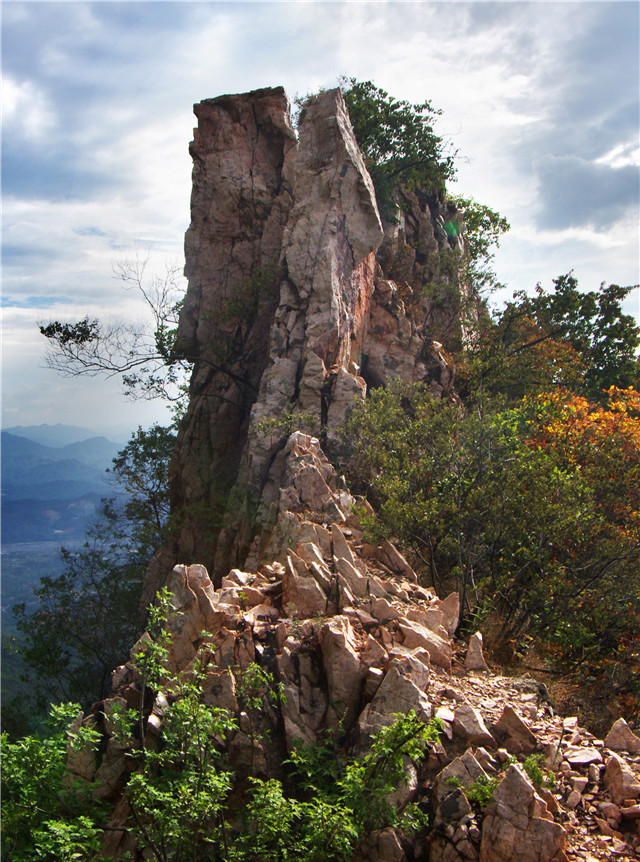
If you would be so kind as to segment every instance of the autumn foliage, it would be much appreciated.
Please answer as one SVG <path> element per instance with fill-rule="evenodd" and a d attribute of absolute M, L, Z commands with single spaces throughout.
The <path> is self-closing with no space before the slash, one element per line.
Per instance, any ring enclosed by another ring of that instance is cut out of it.
<path fill-rule="evenodd" d="M 373 534 L 399 537 L 423 564 L 426 576 L 437 589 L 453 586 L 461 591 L 468 629 L 479 626 L 488 615 L 498 615 L 502 640 L 520 648 L 535 642 L 552 667 L 577 674 L 631 717 L 640 711 L 640 393 L 627 381 L 637 379 L 640 329 L 618 305 L 631 289 L 603 285 L 599 291 L 581 295 L 572 274 L 554 280 L 554 293 L 515 298 L 501 314 L 485 320 L 473 350 L 458 357 L 460 404 L 434 399 L 423 388 L 397 385 L 375 392 L 354 411 L 345 432 L 355 447 L 357 465 L 349 481 L 374 504 L 369 526 Z M 601 385 L 618 378 L 619 386 Z"/>

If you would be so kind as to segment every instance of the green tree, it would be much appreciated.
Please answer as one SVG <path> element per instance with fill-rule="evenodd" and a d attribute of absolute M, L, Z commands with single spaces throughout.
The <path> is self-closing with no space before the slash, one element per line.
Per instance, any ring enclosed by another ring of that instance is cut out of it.
<path fill-rule="evenodd" d="M 100 846 L 100 826 L 105 821 L 104 813 L 80 783 L 72 781 L 66 771 L 67 748 L 95 747 L 98 734 L 73 722 L 81 709 L 75 703 L 52 708 L 45 732 L 12 742 L 4 732 L 1 738 L 2 772 L 2 841 L 0 855 L 2 862 L 76 862 L 93 859 Z"/>
<path fill-rule="evenodd" d="M 168 521 L 168 465 L 175 439 L 173 430 L 155 425 L 148 431 L 138 430 L 114 461 L 111 475 L 126 495 L 124 499 L 103 500 L 98 517 L 88 532 L 85 543 L 79 551 L 61 550 L 65 568 L 59 577 L 42 577 L 36 594 L 40 604 L 29 614 L 22 604 L 14 609 L 20 633 L 18 648 L 28 669 L 25 701 L 30 697 L 37 714 L 42 714 L 48 702 L 79 701 L 83 707 L 106 696 L 110 690 L 110 674 L 125 659 L 139 632 L 142 622 L 139 607 L 143 578 L 151 556 L 167 537 Z"/>
<path fill-rule="evenodd" d="M 150 399 L 159 397 L 179 405 L 185 400 L 187 375 L 191 366 L 189 358 L 176 355 L 175 347 L 178 319 L 185 291 L 178 266 L 168 266 L 164 275 L 150 275 L 147 271 L 149 259 L 138 255 L 134 260 L 125 260 L 114 265 L 114 273 L 126 291 L 134 291 L 142 300 L 147 311 L 147 321 L 101 321 L 87 316 L 75 323 L 56 321 L 40 324 L 40 332 L 47 340 L 45 359 L 46 365 L 65 377 L 120 375 L 128 397 Z"/>
<path fill-rule="evenodd" d="M 508 220 L 492 209 L 469 198 L 456 196 L 448 199 L 458 208 L 459 215 L 445 224 L 445 230 L 448 234 L 458 236 L 462 231 L 464 239 L 463 279 L 473 287 L 476 295 L 499 288 L 493 266 L 495 249 L 499 247 L 501 236 L 511 229 Z"/>
<path fill-rule="evenodd" d="M 454 580 L 470 606 L 489 602 L 500 612 L 505 637 L 515 637 L 526 630 L 537 633 L 566 660 L 577 662 L 587 659 L 601 669 L 614 657 L 611 667 L 620 679 L 632 680 L 640 637 L 637 567 L 640 556 L 640 521 L 637 489 L 640 478 L 640 396 L 633 390 L 613 390 L 605 408 L 565 391 L 526 398 L 510 407 L 486 399 L 464 409 L 435 399 L 418 387 L 396 387 L 374 391 L 368 401 L 354 408 L 346 433 L 356 441 L 356 464 L 352 481 L 365 491 L 377 514 L 369 527 L 381 536 L 396 536 L 423 558 L 437 587 Z"/>
<path fill-rule="evenodd" d="M 359 82 L 355 78 L 341 77 L 340 82 L 356 138 L 373 181 L 382 215 L 393 220 L 395 213 L 394 191 L 401 186 L 409 190 L 419 188 L 432 195 L 444 192 L 446 181 L 455 177 L 454 153 L 448 153 L 445 141 L 434 132 L 434 124 L 441 113 L 427 101 L 417 104 L 395 99 L 370 81 Z"/>
<path fill-rule="evenodd" d="M 623 312 L 622 303 L 635 287 L 602 284 L 597 291 L 580 291 L 576 277 L 569 273 L 553 279 L 553 290 L 545 291 L 539 284 L 533 296 L 520 291 L 490 320 L 485 320 L 474 354 L 464 358 L 468 375 L 467 394 L 480 390 L 503 395 L 514 402 L 525 395 L 563 387 L 596 400 L 603 400 L 605 391 L 612 386 L 637 388 L 640 384 L 640 327 L 632 316 Z"/>

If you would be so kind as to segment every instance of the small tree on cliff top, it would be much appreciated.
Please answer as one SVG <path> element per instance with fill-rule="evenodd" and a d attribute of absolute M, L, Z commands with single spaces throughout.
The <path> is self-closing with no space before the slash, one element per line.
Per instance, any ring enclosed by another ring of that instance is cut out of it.
<path fill-rule="evenodd" d="M 444 192 L 446 182 L 455 176 L 454 160 L 456 153 L 448 153 L 445 141 L 434 132 L 434 124 L 441 112 L 428 101 L 412 104 L 405 100 L 397 100 L 370 81 L 359 82 L 354 78 L 341 77 L 340 82 L 354 132 L 375 187 L 379 205 L 383 214 L 388 217 L 393 214 L 393 192 L 401 186 L 409 190 L 419 188 L 429 193 Z"/>

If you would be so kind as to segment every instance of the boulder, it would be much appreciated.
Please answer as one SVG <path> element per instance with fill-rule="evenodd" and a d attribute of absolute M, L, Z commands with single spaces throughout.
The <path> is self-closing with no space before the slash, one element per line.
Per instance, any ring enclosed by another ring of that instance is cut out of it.
<path fill-rule="evenodd" d="M 407 561 L 394 544 L 389 541 L 385 541 L 377 550 L 377 556 L 379 561 L 394 573 L 400 575 L 413 583 L 417 583 L 417 577 L 414 571 Z"/>
<path fill-rule="evenodd" d="M 336 729 L 341 725 L 347 730 L 356 719 L 360 702 L 362 684 L 364 675 L 360 660 L 354 633 L 349 620 L 343 616 L 337 616 L 325 623 L 320 630 L 320 642 L 323 664 L 327 682 L 329 706 L 327 718 L 328 728 Z"/>
<path fill-rule="evenodd" d="M 434 795 L 436 807 L 458 787 L 464 788 L 475 782 L 482 781 L 488 781 L 488 776 L 471 752 L 467 750 L 462 756 L 455 759 L 442 770 L 437 776 L 434 783 Z"/>
<path fill-rule="evenodd" d="M 310 653 L 301 649 L 301 642 L 290 636 L 285 641 L 277 658 L 278 677 L 282 687 L 281 707 L 287 747 L 290 752 L 295 742 L 301 742 L 306 745 L 314 744 L 322 727 L 327 709 L 327 701 L 321 685 L 322 669 Z"/>
<path fill-rule="evenodd" d="M 397 833 L 391 826 L 381 830 L 377 830 L 365 837 L 355 855 L 354 862 L 406 862 L 406 856 Z"/>
<path fill-rule="evenodd" d="M 327 597 L 318 582 L 309 572 L 305 565 L 306 576 L 300 574 L 300 567 L 296 565 L 296 561 L 303 561 L 289 551 L 282 582 L 282 600 L 283 608 L 286 614 L 293 617 L 308 618 L 325 612 L 327 608 Z"/>
<path fill-rule="evenodd" d="M 458 592 L 453 592 L 439 603 L 439 609 L 443 612 L 444 616 L 442 624 L 448 633 L 449 637 L 453 637 L 459 624 L 460 614 L 460 598 Z"/>
<path fill-rule="evenodd" d="M 386 623 L 390 621 L 401 617 L 401 613 L 385 598 L 374 598 L 372 597 L 368 605 L 369 611 L 374 618 L 383 623 Z"/>
<path fill-rule="evenodd" d="M 238 618 L 238 611 L 228 604 L 220 601 L 221 595 L 214 591 L 212 583 L 204 566 L 198 565 L 176 565 L 167 580 L 167 586 L 172 595 L 173 611 L 168 615 L 166 629 L 171 637 L 168 653 L 167 666 L 169 672 L 178 672 L 184 669 L 194 658 L 203 633 L 213 636 L 217 634 L 228 624 L 234 625 Z"/>
<path fill-rule="evenodd" d="M 433 632 L 418 623 L 402 618 L 398 624 L 403 637 L 403 645 L 408 649 L 413 649 L 417 647 L 422 647 L 430 654 L 431 663 L 448 670 L 451 668 L 452 652 L 451 644 Z"/>
<path fill-rule="evenodd" d="M 605 746 L 614 751 L 626 751 L 632 754 L 636 754 L 640 753 L 640 738 L 631 729 L 625 720 L 621 716 L 612 726 L 604 741 Z"/>
<path fill-rule="evenodd" d="M 537 749 L 537 738 L 510 705 L 506 704 L 498 721 L 492 727 L 492 733 L 499 745 L 507 749 L 512 754 L 531 753 Z"/>
<path fill-rule="evenodd" d="M 454 735 L 474 745 L 478 745 L 487 746 L 491 748 L 497 748 L 496 743 L 493 737 L 489 732 L 479 710 L 468 704 L 462 704 L 455 709 L 453 727 Z"/>
<path fill-rule="evenodd" d="M 404 675 L 409 677 L 416 686 L 424 692 L 429 684 L 430 672 L 429 667 L 430 661 L 429 655 L 424 649 L 419 647 L 413 650 L 409 650 L 403 647 L 394 646 L 389 652 L 389 668 L 395 667 Z"/>
<path fill-rule="evenodd" d="M 485 671 L 489 669 L 484 658 L 483 651 L 483 635 L 479 632 L 475 632 L 470 639 L 465 659 L 465 666 L 467 670 Z"/>
<path fill-rule="evenodd" d="M 430 703 L 426 695 L 409 677 L 402 674 L 398 667 L 390 667 L 371 702 L 363 709 L 358 722 L 361 734 L 371 737 L 383 727 L 393 723 L 395 714 L 405 715 L 411 710 L 415 711 L 416 715 L 426 723 L 430 720 L 432 711 Z"/>
<path fill-rule="evenodd" d="M 483 820 L 479 862 L 550 862 L 564 850 L 566 843 L 566 835 L 562 826 L 554 822 L 543 800 L 536 794 L 535 789 L 519 765 L 513 764 L 507 770 L 504 777 L 494 792 L 493 801 L 488 807 Z"/>
<path fill-rule="evenodd" d="M 437 634 L 445 640 L 449 638 L 448 632 L 443 625 L 444 615 L 440 608 L 434 607 L 427 608 L 419 607 L 414 607 L 405 612 L 406 619 L 417 622 Z"/>
<path fill-rule="evenodd" d="M 627 800 L 634 800 L 640 798 L 640 778 L 636 776 L 626 762 L 616 754 L 612 754 L 606 762 L 604 774 L 604 783 L 614 803 L 620 807 Z"/>

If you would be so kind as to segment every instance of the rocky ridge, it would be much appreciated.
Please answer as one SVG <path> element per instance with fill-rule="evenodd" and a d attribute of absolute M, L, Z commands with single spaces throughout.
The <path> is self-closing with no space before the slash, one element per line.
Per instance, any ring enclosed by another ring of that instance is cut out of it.
<path fill-rule="evenodd" d="M 266 545 L 275 522 L 283 474 L 285 433 L 261 434 L 266 423 L 309 422 L 320 432 L 323 445 L 338 445 L 337 430 L 357 399 L 363 399 L 368 389 L 395 379 L 426 384 L 436 395 L 451 393 L 454 375 L 443 345 L 458 343 L 465 333 L 460 309 L 466 289 L 456 276 L 464 246 L 462 236 L 449 237 L 443 226 L 456 214 L 455 206 L 443 198 L 418 191 L 404 194 L 396 223 L 383 229 L 372 184 L 356 141 L 340 90 L 330 90 L 308 99 L 301 112 L 296 140 L 282 87 L 206 100 L 194 107 L 199 121 L 190 150 L 194 161 L 191 222 L 185 241 L 187 290 L 177 332 L 176 352 L 194 362 L 188 410 L 182 422 L 170 471 L 172 510 L 181 524 L 174 544 L 161 555 L 160 571 L 148 586 L 151 595 L 168 563 L 186 559 L 206 564 L 216 584 L 234 565 L 243 568 L 268 560 Z"/>
<path fill-rule="evenodd" d="M 358 862 L 510 862 L 560 862 L 636 858 L 640 844 L 640 740 L 619 721 L 605 740 L 596 740 L 573 719 L 556 717 L 542 685 L 531 679 L 511 679 L 488 670 L 477 634 L 464 651 L 453 639 L 459 620 L 459 596 L 438 597 L 424 585 L 392 541 L 377 548 L 365 541 L 351 495 L 322 450 L 330 446 L 340 462 L 338 428 L 357 399 L 395 379 L 423 384 L 437 396 L 455 398 L 453 369 L 446 350 L 467 337 L 474 304 L 457 272 L 464 249 L 463 234 L 451 237 L 444 228 L 456 210 L 445 198 L 418 191 L 402 194 L 397 224 L 382 227 L 374 194 L 339 90 L 323 92 L 304 105 L 296 140 L 282 87 L 204 101 L 195 107 L 199 122 L 191 148 L 194 163 L 191 224 L 185 242 L 188 288 L 178 330 L 177 352 L 194 361 L 189 407 L 180 428 L 171 470 L 172 510 L 179 528 L 175 543 L 158 554 L 145 586 L 148 596 L 165 583 L 172 596 L 167 677 L 190 677 L 196 665 L 204 669 L 201 699 L 234 715 L 238 726 L 226 752 L 237 776 L 282 776 L 287 753 L 297 741 L 313 743 L 329 732 L 347 753 L 361 753 L 378 730 L 412 709 L 421 719 L 440 718 L 443 730 L 420 767 L 407 763 L 405 782 L 393 796 L 398 809 L 415 800 L 430 816 L 429 831 L 412 842 L 391 827 L 369 835 L 358 850 Z M 102 733 L 101 759 L 86 751 L 70 755 L 70 767 L 115 805 L 112 826 L 105 843 L 105 856 L 141 858 L 125 829 L 130 815 L 123 792 L 131 763 L 115 738 L 108 718 L 116 702 L 143 709 L 143 728 L 150 747 L 157 743 L 169 703 L 170 690 L 146 691 L 133 657 L 149 640 L 146 634 L 132 650 L 132 660 L 113 672 L 114 694 L 83 719 Z M 272 674 L 283 690 L 279 708 L 266 707 L 258 728 L 242 709 L 239 688 L 246 669 L 255 664 Z M 528 755 L 540 753 L 555 777 L 552 788 L 536 787 L 523 767 Z M 320 429 L 317 438 L 297 429 L 310 420 Z M 490 798 L 479 804 L 478 788 L 495 784 Z"/>
<path fill-rule="evenodd" d="M 459 605 L 457 593 L 438 600 L 433 591 L 420 585 L 410 565 L 392 542 L 376 547 L 365 542 L 346 492 L 338 489 L 335 475 L 314 438 L 296 431 L 285 445 L 287 482 L 283 488 L 278 522 L 270 546 L 272 561 L 253 571 L 230 570 L 216 590 L 202 565 L 176 565 L 169 579 L 173 609 L 166 626 L 172 635 L 167 667 L 168 677 L 188 675 L 197 661 L 205 673 L 201 696 L 206 704 L 226 709 L 236 717 L 239 729 L 229 744 L 229 759 L 238 774 L 279 775 L 285 755 L 298 740 L 311 745 L 328 732 L 339 735 L 343 750 L 362 751 L 375 732 L 411 709 L 426 722 L 434 715 L 442 721 L 442 731 L 423 765 L 407 764 L 405 783 L 393 798 L 398 809 L 413 800 L 431 815 L 428 833 L 411 842 L 391 827 L 367 837 L 356 858 L 373 862 L 461 862 L 468 859 L 483 862 L 555 862 L 636 859 L 640 850 L 640 740 L 620 718 L 604 740 L 596 739 L 573 718 L 556 716 L 542 684 L 531 678 L 511 678 L 475 667 L 484 660 L 477 636 L 465 650 L 452 639 L 458 623 Z M 140 704 L 141 673 L 129 662 L 113 672 L 114 694 L 84 720 L 102 731 L 104 755 L 100 764 L 85 752 L 71 756 L 71 769 L 101 786 L 100 795 L 117 803 L 112 827 L 126 825 L 127 808 L 119 799 L 130 764 L 110 733 L 108 717 L 114 703 Z M 281 704 L 250 733 L 236 693 L 243 671 L 254 662 L 269 670 L 282 685 Z M 158 737 L 168 699 L 161 690 L 145 707 L 145 726 L 149 745 Z M 535 787 L 523 767 L 524 759 L 538 752 L 554 780 L 550 787 Z M 105 849 L 117 856 L 135 850 L 125 832 L 111 831 Z M 497 778 L 490 802 L 480 809 L 473 788 Z M 132 657 L 145 642 L 146 634 L 132 651 Z"/>

